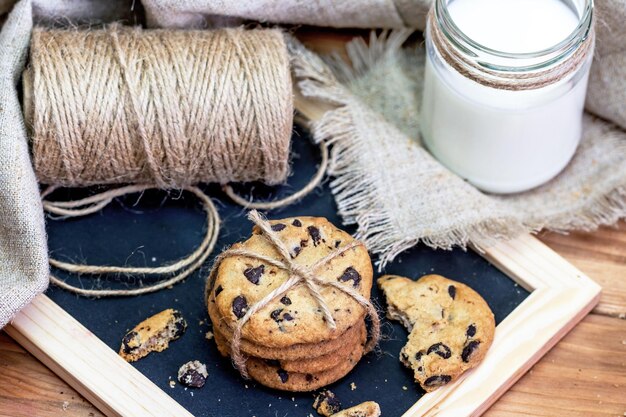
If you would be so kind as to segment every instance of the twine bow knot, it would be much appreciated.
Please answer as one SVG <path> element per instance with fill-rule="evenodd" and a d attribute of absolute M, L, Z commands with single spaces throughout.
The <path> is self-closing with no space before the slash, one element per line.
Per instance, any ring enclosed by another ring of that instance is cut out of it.
<path fill-rule="evenodd" d="M 305 285 L 323 313 L 325 321 L 329 328 L 336 329 L 336 324 L 331 312 L 320 292 L 320 287 L 331 286 L 350 296 L 365 308 L 371 320 L 371 336 L 365 347 L 365 353 L 370 352 L 377 343 L 380 335 L 380 324 L 378 314 L 371 302 L 350 286 L 333 281 L 322 280 L 316 276 L 316 270 L 338 256 L 351 249 L 363 245 L 360 241 L 354 241 L 344 246 L 337 248 L 310 266 L 298 264 L 293 260 L 286 245 L 278 236 L 269 223 L 255 209 L 248 214 L 249 220 L 259 227 L 267 239 L 278 252 L 281 259 L 276 259 L 244 249 L 230 249 L 225 251 L 218 257 L 211 273 L 209 284 L 213 284 L 220 262 L 227 258 L 234 256 L 243 256 L 255 259 L 288 272 L 288 279 L 253 305 L 249 307 L 243 317 L 238 321 L 233 333 L 231 344 L 231 356 L 234 364 L 244 378 L 248 378 L 245 359 L 240 350 L 241 336 L 243 327 L 255 313 L 296 286 L 301 284 Z"/>

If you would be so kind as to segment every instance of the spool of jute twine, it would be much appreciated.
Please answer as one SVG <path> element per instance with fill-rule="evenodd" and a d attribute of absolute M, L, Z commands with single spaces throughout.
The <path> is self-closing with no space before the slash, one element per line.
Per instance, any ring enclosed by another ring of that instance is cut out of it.
<path fill-rule="evenodd" d="M 32 36 L 30 62 L 23 76 L 25 121 L 30 131 L 33 165 L 39 182 L 52 185 L 42 194 L 44 210 L 59 217 L 78 217 L 96 212 L 120 196 L 153 188 L 186 190 L 200 199 L 207 214 L 207 229 L 202 243 L 187 258 L 156 268 L 80 265 L 49 259 L 52 267 L 79 274 L 132 274 L 161 275 L 169 277 L 152 285 L 134 289 L 86 289 L 73 286 L 52 276 L 50 281 L 68 290 L 87 296 L 119 296 L 138 295 L 169 287 L 185 278 L 201 266 L 213 249 L 219 232 L 219 216 L 211 200 L 194 184 L 218 182 L 236 203 L 252 208 L 272 209 L 289 204 L 304 196 L 321 182 L 328 160 L 327 149 L 322 147 L 322 162 L 316 175 L 304 188 L 281 200 L 265 202 L 248 201 L 234 193 L 228 183 L 254 181 L 275 184 L 284 182 L 289 172 L 289 155 L 293 116 L 293 95 L 288 53 L 283 34 L 277 30 L 224 29 L 213 31 L 144 30 L 114 25 L 98 30 L 35 29 Z M 99 184 L 130 184 L 76 201 L 49 201 L 44 199 L 57 187 L 88 186 Z"/>
<path fill-rule="evenodd" d="M 114 25 L 102 30 L 63 30 L 35 29 L 32 36 L 30 62 L 24 77 L 24 103 L 26 122 L 30 128 L 34 169 L 40 183 L 69 186 L 134 183 L 149 184 L 162 188 L 180 188 L 199 183 L 220 183 L 256 181 L 272 184 L 284 182 L 290 169 L 288 164 L 293 117 L 292 85 L 287 51 L 282 33 L 277 30 L 255 30 L 227 29 L 210 31 L 144 30 Z"/>

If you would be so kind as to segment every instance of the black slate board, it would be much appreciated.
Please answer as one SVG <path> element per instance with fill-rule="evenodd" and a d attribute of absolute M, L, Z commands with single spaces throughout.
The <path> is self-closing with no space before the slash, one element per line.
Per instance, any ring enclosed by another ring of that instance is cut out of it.
<path fill-rule="evenodd" d="M 189 324 L 186 334 L 165 352 L 152 354 L 133 365 L 196 416 L 242 417 L 247 416 L 266 417 L 307 416 L 315 411 L 311 408 L 313 395 L 274 391 L 241 379 L 228 360 L 220 357 L 213 342 L 204 339 L 210 325 L 202 296 L 205 279 L 212 261 L 212 256 L 200 271 L 172 289 L 134 298 L 86 299 L 53 287 L 46 294 L 117 352 L 123 334 L 137 323 L 156 312 L 172 307 L 182 311 Z M 152 266 L 184 256 L 202 240 L 204 213 L 193 198 L 183 194 L 152 191 L 144 194 L 138 202 L 138 195 L 122 198 L 99 213 L 85 218 L 60 221 L 49 219 L 47 223 L 50 251 L 56 259 L 95 264 L 121 264 L 137 266 Z M 384 337 L 379 351 L 367 355 L 346 378 L 330 386 L 346 407 L 368 400 L 378 401 L 386 417 L 401 416 L 423 393 L 412 380 L 411 373 L 398 362 L 398 354 L 408 335 L 399 324 L 383 320 Z M 424 274 L 436 273 L 467 283 L 485 298 L 499 322 L 527 297 L 528 293 L 473 251 L 436 251 L 420 245 L 398 257 L 384 272 L 417 278 Z M 296 127 L 292 163 L 294 173 L 289 180 L 290 185 L 272 188 L 257 184 L 239 188 L 243 194 L 253 189 L 258 197 L 280 197 L 305 184 L 314 172 L 318 161 L 317 148 L 310 144 L 306 133 Z M 205 191 L 215 198 L 223 223 L 216 252 L 250 235 L 251 224 L 245 218 L 246 210 L 229 202 L 217 186 L 206 186 Z M 301 215 L 324 216 L 337 225 L 341 225 L 331 193 L 327 184 L 297 204 L 265 214 L 271 219 Z M 168 380 L 174 379 L 181 363 L 195 359 L 206 363 L 209 371 L 208 383 L 201 389 L 186 389 L 179 384 L 171 388 Z M 114 278 L 98 280 L 88 277 L 74 278 L 54 270 L 57 276 L 78 285 L 112 287 L 131 285 L 137 280 L 150 281 L 150 277 L 121 277 L 126 284 L 121 284 Z M 60 190 L 51 197 L 58 199 L 82 197 L 93 190 Z M 379 307 L 385 307 L 380 292 L 375 287 L 372 298 Z M 357 389 L 349 387 L 353 381 Z"/>

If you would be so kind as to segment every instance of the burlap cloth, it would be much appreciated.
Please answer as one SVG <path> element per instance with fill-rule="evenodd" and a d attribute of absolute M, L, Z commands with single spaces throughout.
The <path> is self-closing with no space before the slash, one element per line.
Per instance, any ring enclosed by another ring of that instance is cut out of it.
<path fill-rule="evenodd" d="M 368 47 L 357 42 L 350 45 L 354 69 L 335 63 L 332 71 L 307 52 L 296 48 L 296 61 L 306 94 L 339 104 L 339 110 L 327 114 L 325 120 L 313 127 L 316 139 L 334 142 L 331 171 L 335 178 L 332 185 L 344 221 L 358 223 L 360 234 L 383 263 L 419 241 L 441 248 L 469 242 L 487 245 L 492 238 L 546 227 L 554 230 L 587 229 L 614 222 L 626 214 L 626 133 L 620 129 L 626 126 L 626 0 L 597 0 L 597 51 L 591 73 L 583 142 L 571 165 L 556 180 L 531 192 L 505 198 L 484 195 L 444 169 L 419 146 L 416 121 L 421 85 L 421 51 L 399 47 L 405 35 L 402 31 L 375 41 Z M 0 43 L 0 327 L 48 285 L 48 265 L 44 220 L 36 180 L 30 163 L 27 138 L 17 91 L 34 20 L 65 24 L 129 19 L 133 1 L 57 0 L 0 0 L 0 22 L 4 21 Z M 423 28 L 430 0 L 286 0 L 279 2 L 272 0 L 229 1 L 225 0 L 143 0 L 149 26 L 178 27 L 201 27 L 250 20 L 343 27 Z"/>

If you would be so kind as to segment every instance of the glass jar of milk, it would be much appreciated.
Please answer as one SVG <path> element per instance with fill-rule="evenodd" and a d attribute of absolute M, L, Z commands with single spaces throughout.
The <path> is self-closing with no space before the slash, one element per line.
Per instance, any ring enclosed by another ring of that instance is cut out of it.
<path fill-rule="evenodd" d="M 426 35 L 427 56 L 420 126 L 424 142 L 433 155 L 448 168 L 484 191 L 496 193 L 512 193 L 531 189 L 553 178 L 565 167 L 575 152 L 581 137 L 582 119 L 589 69 L 593 53 L 592 0 L 436 0 L 429 17 Z"/>

